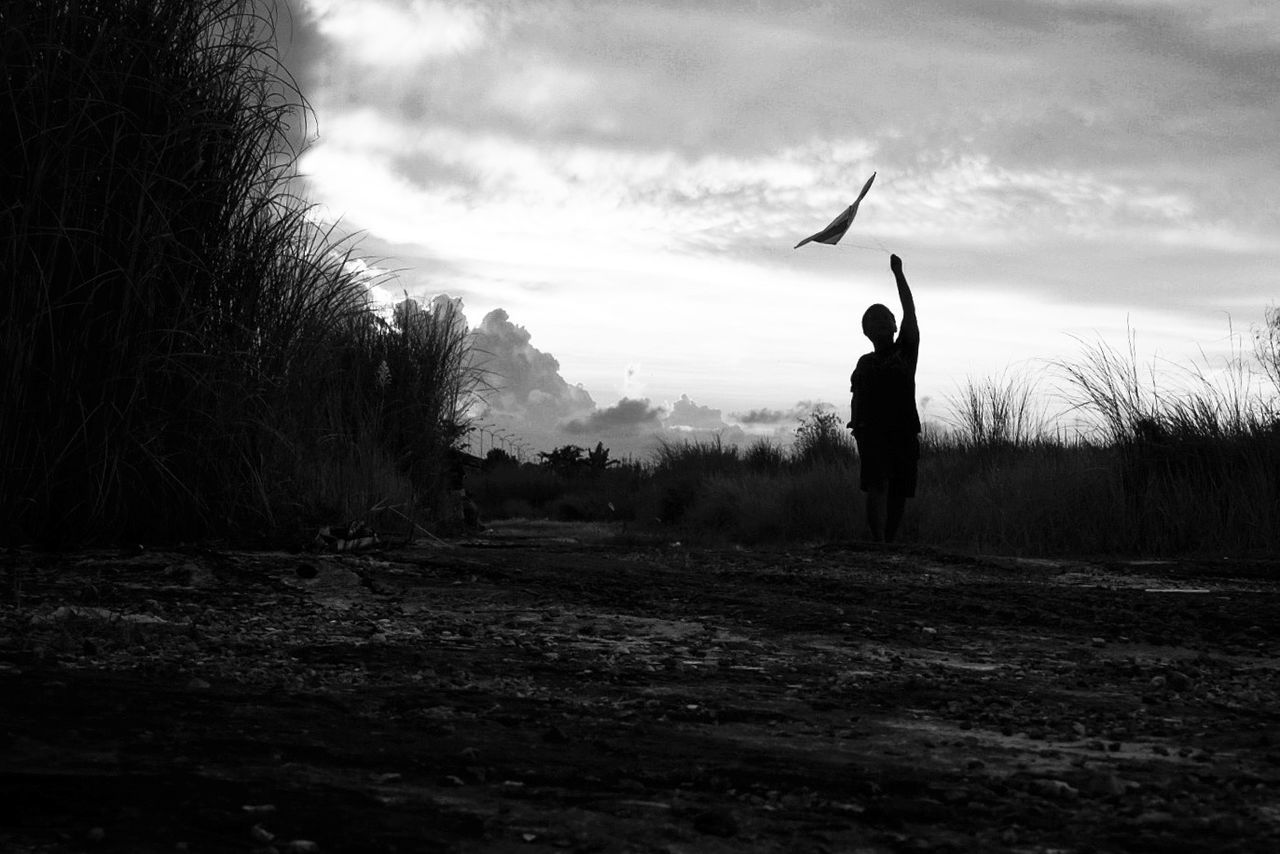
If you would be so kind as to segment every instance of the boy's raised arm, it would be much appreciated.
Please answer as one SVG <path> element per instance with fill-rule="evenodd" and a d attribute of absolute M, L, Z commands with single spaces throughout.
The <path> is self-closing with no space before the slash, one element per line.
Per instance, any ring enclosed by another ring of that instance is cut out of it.
<path fill-rule="evenodd" d="M 894 274 L 902 307 L 903 316 L 898 340 L 918 345 L 920 336 L 914 300 L 910 288 L 903 271 L 901 259 L 895 254 L 891 254 L 890 263 L 891 270 Z"/>

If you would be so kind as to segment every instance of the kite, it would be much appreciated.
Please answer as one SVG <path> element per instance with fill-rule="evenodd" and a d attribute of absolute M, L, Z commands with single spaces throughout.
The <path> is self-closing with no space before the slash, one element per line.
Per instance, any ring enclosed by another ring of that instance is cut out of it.
<path fill-rule="evenodd" d="M 812 241 L 832 245 L 837 244 L 847 231 L 857 213 L 859 204 L 866 195 L 876 176 L 875 172 L 866 182 L 856 200 L 840 214 L 824 229 L 802 240 L 792 248 L 797 248 Z"/>

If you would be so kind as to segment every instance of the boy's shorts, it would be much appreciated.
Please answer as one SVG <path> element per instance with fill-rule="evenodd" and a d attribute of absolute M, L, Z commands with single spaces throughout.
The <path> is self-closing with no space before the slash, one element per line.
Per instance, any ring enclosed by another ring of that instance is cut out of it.
<path fill-rule="evenodd" d="M 860 460 L 860 488 L 864 491 L 884 489 L 909 497 L 915 496 L 919 455 L 919 436 L 914 433 L 902 432 L 898 433 L 862 434 L 856 438 Z"/>

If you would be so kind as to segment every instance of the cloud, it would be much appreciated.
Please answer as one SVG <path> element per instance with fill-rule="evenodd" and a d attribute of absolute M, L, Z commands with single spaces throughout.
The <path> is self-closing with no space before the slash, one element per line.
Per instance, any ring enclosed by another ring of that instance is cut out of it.
<path fill-rule="evenodd" d="M 697 404 L 686 395 L 682 395 L 680 399 L 673 405 L 671 411 L 664 421 L 666 427 L 682 427 L 703 430 L 716 430 L 727 426 L 723 420 L 721 410 Z"/>
<path fill-rule="evenodd" d="M 1119 325 L 1130 314 L 1172 338 L 1195 340 L 1216 308 L 1247 316 L 1264 304 L 1280 247 L 1274 140 L 1280 133 L 1280 6 L 1248 0 L 1034 0 L 867 0 L 863 4 L 708 1 L 704 3 L 542 0 L 487 4 L 460 0 L 304 0 L 287 62 L 316 110 L 321 135 L 303 162 L 314 196 L 379 243 L 379 252 L 413 261 L 432 288 L 447 287 L 485 310 L 501 305 L 547 335 L 573 380 L 634 399 L 672 400 L 681 393 L 745 409 L 738 422 L 757 431 L 801 417 L 786 404 L 800 397 L 839 397 L 860 344 L 855 320 L 869 302 L 894 303 L 881 248 L 905 255 L 935 358 L 922 362 L 920 385 L 941 394 L 955 372 L 999 370 L 1010 358 L 1062 350 L 1063 334 Z M 583 419 L 596 409 L 561 389 L 537 386 L 506 401 L 515 414 L 532 405 L 544 423 Z M 841 247 L 789 248 L 845 207 L 873 168 L 880 176 Z M 617 386 L 621 366 L 643 360 L 646 380 Z M 593 321 L 567 320 L 569 306 Z"/>
<path fill-rule="evenodd" d="M 487 409 L 484 417 L 504 417 L 539 430 L 551 429 L 564 420 L 577 418 L 594 412 L 596 405 L 590 394 L 580 386 L 570 385 L 560 374 L 560 363 L 551 355 L 531 346 L 531 335 L 526 329 L 511 322 L 505 309 L 495 309 L 487 314 L 471 335 L 473 365 L 483 371 L 492 390 L 483 395 Z"/>
<path fill-rule="evenodd" d="M 799 402 L 787 410 L 764 408 L 754 409 L 741 413 L 733 414 L 729 417 L 741 424 L 751 426 L 784 426 L 798 423 L 818 412 L 832 412 L 837 408 L 831 404 L 821 401 L 808 400 Z"/>
<path fill-rule="evenodd" d="M 349 200 L 362 226 L 391 241 L 427 241 L 454 258 L 485 257 L 494 242 L 524 266 L 557 255 L 604 267 L 620 246 L 739 253 L 773 240 L 790 243 L 831 219 L 873 167 L 882 173 L 850 242 L 922 240 L 987 248 L 1034 235 L 1217 244 L 1244 218 L 1251 234 L 1268 234 L 1277 219 L 1249 173 L 1273 168 L 1270 142 L 1280 131 L 1272 95 L 1280 83 L 1280 44 L 1257 36 L 1278 22 L 1253 4 L 1225 3 L 1184 11 L 1178 3 L 1023 4 L 970 0 L 938 8 L 918 2 L 872 2 L 855 14 L 838 5 L 809 3 L 802 17 L 775 3 L 743 9 L 610 3 L 573 7 L 545 0 L 507 7 L 453 3 L 309 0 L 314 23 L 299 39 L 332 43 L 336 49 L 313 51 L 323 135 L 305 164 L 324 196 Z M 368 13 L 428 47 L 441 39 L 467 45 L 423 79 L 353 19 Z M 388 58 L 385 72 L 356 65 L 359 47 Z M 1219 182 L 1201 167 L 1210 150 L 1229 180 Z M 1090 43 L 1090 62 L 1079 63 L 1079 44 Z M 1011 86 L 1025 86 L 1037 96 L 1021 98 Z"/>
<path fill-rule="evenodd" d="M 584 418 L 573 419 L 562 425 L 565 432 L 576 435 L 591 434 L 600 434 L 608 436 L 632 436 L 643 433 L 653 432 L 661 429 L 663 412 L 662 408 L 652 406 L 648 399 L 637 399 L 623 398 L 615 405 L 592 413 Z"/>
<path fill-rule="evenodd" d="M 763 408 L 751 410 L 741 413 L 732 415 L 733 418 L 742 424 L 751 425 L 764 425 L 768 426 L 777 425 L 792 419 L 789 413 L 782 410 Z"/>
<path fill-rule="evenodd" d="M 436 57 L 453 56 L 477 47 L 485 41 L 485 17 L 479 8 L 434 0 L 410 0 L 406 2 L 375 0 L 353 3 L 348 0 L 304 0 L 303 9 L 312 16 L 317 30 L 347 59 L 369 66 L 402 67 Z"/>

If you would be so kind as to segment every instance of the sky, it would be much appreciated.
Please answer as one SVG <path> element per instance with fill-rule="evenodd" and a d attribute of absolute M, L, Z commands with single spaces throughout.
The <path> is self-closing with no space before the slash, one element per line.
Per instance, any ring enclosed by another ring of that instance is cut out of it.
<path fill-rule="evenodd" d="M 396 271 L 374 291 L 377 300 L 459 298 L 469 322 L 490 349 L 497 390 L 483 417 L 537 443 L 607 444 L 691 430 L 719 430 L 728 438 L 791 430 L 796 418 L 825 403 L 847 411 L 849 372 L 870 344 L 860 331 L 861 313 L 874 302 L 899 310 L 888 253 L 900 254 L 917 303 L 923 339 L 916 387 L 925 418 L 941 418 L 966 379 L 1022 373 L 1055 388 L 1053 362 L 1078 358 L 1089 342 L 1124 347 L 1131 331 L 1142 358 L 1174 364 L 1216 362 L 1240 346 L 1280 292 L 1280 5 L 1268 0 L 735 0 L 492 0 L 291 0 L 280 26 L 282 58 L 315 112 L 300 169 L 318 211 L 358 237 L 358 251 L 374 269 Z M 873 171 L 877 178 L 841 244 L 793 246 L 846 208 Z"/>

